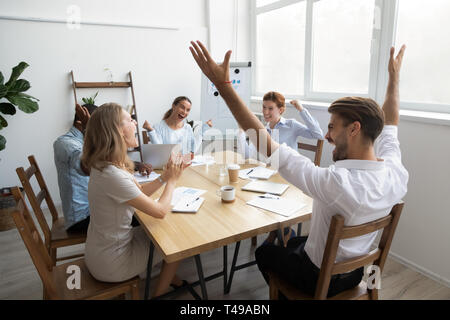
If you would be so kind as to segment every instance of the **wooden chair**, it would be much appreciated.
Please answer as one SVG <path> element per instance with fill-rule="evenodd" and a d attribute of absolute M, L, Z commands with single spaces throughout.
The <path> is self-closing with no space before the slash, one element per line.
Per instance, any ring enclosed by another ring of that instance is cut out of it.
<path fill-rule="evenodd" d="M 32 155 L 27 158 L 30 163 L 30 167 L 26 169 L 20 167 L 16 169 L 17 174 L 27 195 L 29 201 L 44 235 L 45 245 L 51 257 L 53 265 L 56 265 L 56 261 L 71 259 L 83 256 L 83 254 L 74 255 L 57 258 L 57 249 L 63 247 L 84 243 L 86 239 L 86 233 L 66 233 L 64 222 L 64 217 L 59 217 L 56 209 L 45 182 L 38 165 L 33 155 Z M 48 225 L 41 207 L 44 198 L 52 217 L 52 227 Z M 36 195 L 30 183 L 30 181 L 33 175 L 35 176 L 40 189 Z"/>
<path fill-rule="evenodd" d="M 14 187 L 12 191 L 17 204 L 16 209 L 12 214 L 15 223 L 42 281 L 44 289 L 44 299 L 59 299 L 70 300 L 74 299 L 78 300 L 83 299 L 107 299 L 118 296 L 122 296 L 130 291 L 131 299 L 139 299 L 139 278 L 136 277 L 130 280 L 118 283 L 110 283 L 100 282 L 94 279 L 90 274 L 82 258 L 78 260 L 56 266 L 53 266 L 53 262 L 46 248 L 30 214 L 21 192 L 18 187 Z M 78 266 L 80 270 L 80 289 L 75 289 L 69 290 L 67 284 L 69 275 L 67 272 L 68 266 Z"/>
<path fill-rule="evenodd" d="M 339 215 L 333 216 L 331 222 L 316 289 L 314 297 L 305 294 L 277 275 L 273 272 L 269 272 L 270 299 L 277 299 L 280 291 L 286 298 L 295 300 L 314 299 L 322 300 L 327 299 L 327 295 L 330 282 L 332 275 L 345 273 L 370 264 L 378 266 L 381 275 L 404 204 L 405 203 L 401 202 L 393 207 L 389 215 L 371 222 L 356 226 L 344 227 L 344 218 Z M 353 258 L 337 263 L 335 261 L 339 243 L 339 240 L 357 237 L 374 232 L 375 231 L 384 228 L 378 247 L 365 255 Z M 378 288 L 369 289 L 363 280 L 359 285 L 354 288 L 347 290 L 329 298 L 333 300 L 378 300 Z"/>
<path fill-rule="evenodd" d="M 311 151 L 315 153 L 314 163 L 316 166 L 320 166 L 321 159 L 323 146 L 324 140 L 317 140 L 317 144 L 315 145 L 298 142 L 298 148 L 304 150 Z"/>

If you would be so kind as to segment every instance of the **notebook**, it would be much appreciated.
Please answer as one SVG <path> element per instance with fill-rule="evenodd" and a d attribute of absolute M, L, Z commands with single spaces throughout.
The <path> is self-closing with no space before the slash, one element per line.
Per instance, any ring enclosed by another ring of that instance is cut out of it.
<path fill-rule="evenodd" d="M 180 201 L 172 208 L 172 212 L 177 213 L 196 213 L 204 202 L 204 198 L 202 197 L 198 197 L 193 199 L 191 198 L 185 198 Z"/>
<path fill-rule="evenodd" d="M 263 180 L 256 180 L 250 182 L 241 188 L 243 189 L 241 190 L 259 192 L 264 193 L 268 193 L 278 195 L 282 195 L 286 190 L 289 186 L 290 185 L 265 181 Z"/>
<path fill-rule="evenodd" d="M 253 178 L 254 179 L 265 179 L 265 180 L 269 179 L 272 175 L 276 173 L 276 170 L 274 170 L 268 169 L 264 167 L 258 166 L 259 167 L 250 168 L 242 170 L 239 171 L 239 177 L 243 179 Z"/>
<path fill-rule="evenodd" d="M 153 169 L 162 169 L 163 167 L 168 161 L 172 153 L 172 152 L 177 153 L 180 147 L 176 144 L 143 144 L 142 146 L 143 158 L 143 162 L 151 164 Z"/>
<path fill-rule="evenodd" d="M 263 209 L 282 215 L 288 217 L 294 213 L 298 211 L 306 205 L 300 201 L 292 199 L 288 199 L 282 198 L 268 194 L 257 197 L 247 202 L 247 204 Z"/>

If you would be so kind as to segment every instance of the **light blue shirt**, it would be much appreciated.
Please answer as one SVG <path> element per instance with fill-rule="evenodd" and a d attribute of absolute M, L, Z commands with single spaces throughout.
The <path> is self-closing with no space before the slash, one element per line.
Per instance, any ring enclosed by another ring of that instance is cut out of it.
<path fill-rule="evenodd" d="M 62 207 L 65 220 L 65 227 L 66 229 L 89 216 L 88 190 L 89 176 L 86 176 L 81 169 L 80 160 L 83 148 L 83 134 L 73 126 L 67 133 L 57 138 L 53 145 L 54 151 L 54 159 L 58 177 L 58 182 L 62 203 Z"/>
<path fill-rule="evenodd" d="M 202 134 L 195 136 L 194 135 L 192 127 L 187 123 L 184 123 L 184 126 L 182 128 L 175 130 L 168 126 L 165 120 L 161 120 L 159 123 L 154 126 L 153 130 L 147 132 L 151 143 L 156 144 L 180 144 L 181 146 L 182 154 L 186 154 L 191 152 L 195 153 L 200 146 L 202 141 Z M 206 124 L 203 124 L 202 128 L 202 132 L 206 131 L 210 127 Z"/>
<path fill-rule="evenodd" d="M 303 108 L 299 113 L 305 124 L 303 124 L 294 119 L 286 119 L 281 117 L 279 122 L 271 129 L 269 124 L 266 125 L 266 129 L 273 139 L 280 144 L 284 143 L 291 148 L 295 150 L 298 150 L 297 138 L 302 137 L 310 139 L 323 139 L 323 133 L 317 120 L 313 118 L 307 109 Z M 251 142 L 250 146 L 246 143 L 245 134 L 241 132 L 238 137 L 240 146 L 245 153 L 245 158 L 255 157 L 257 153 L 256 149 Z"/>

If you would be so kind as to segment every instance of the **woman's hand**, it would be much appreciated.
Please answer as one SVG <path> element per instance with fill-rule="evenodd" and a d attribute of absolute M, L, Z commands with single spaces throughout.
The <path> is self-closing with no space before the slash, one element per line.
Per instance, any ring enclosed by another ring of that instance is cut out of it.
<path fill-rule="evenodd" d="M 150 124 L 146 119 L 143 125 L 143 128 L 147 130 L 148 131 L 152 131 L 153 129 Z"/>
<path fill-rule="evenodd" d="M 300 112 L 303 110 L 303 106 L 296 100 L 293 100 L 289 102 Z"/>
<path fill-rule="evenodd" d="M 183 171 L 186 166 L 183 161 L 181 154 L 172 154 L 167 163 L 161 177 L 163 180 L 169 183 L 176 183 Z"/>
<path fill-rule="evenodd" d="M 206 121 L 206 124 L 210 127 L 211 127 L 213 126 L 211 118 L 210 120 Z"/>

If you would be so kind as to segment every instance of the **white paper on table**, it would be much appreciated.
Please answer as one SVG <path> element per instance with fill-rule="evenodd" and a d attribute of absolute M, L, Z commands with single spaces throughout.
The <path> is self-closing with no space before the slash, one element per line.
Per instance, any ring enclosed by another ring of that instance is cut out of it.
<path fill-rule="evenodd" d="M 181 187 L 179 187 L 174 190 L 171 203 L 172 206 L 176 206 L 180 201 L 188 201 L 191 199 L 193 200 L 197 198 L 206 192 L 206 190 L 197 189 L 193 188 Z"/>
<path fill-rule="evenodd" d="M 204 197 L 198 197 L 193 199 L 189 198 L 184 198 L 177 203 L 172 209 L 171 211 L 173 212 L 186 213 L 193 213 L 197 212 L 204 201 Z"/>
<path fill-rule="evenodd" d="M 267 168 L 259 166 L 257 166 L 257 167 L 245 169 L 239 171 L 239 177 L 243 179 L 251 179 L 249 178 L 256 179 L 262 179 L 266 180 L 270 178 L 272 175 L 276 173 L 276 170 L 267 169 Z"/>
<path fill-rule="evenodd" d="M 263 209 L 282 215 L 287 217 L 293 214 L 301 209 L 306 206 L 306 204 L 296 199 L 288 199 L 279 197 L 269 194 L 264 194 L 266 195 L 259 196 L 247 202 L 247 204 Z"/>
<path fill-rule="evenodd" d="M 215 161 L 213 157 L 211 156 L 195 155 L 194 159 L 192 159 L 191 164 L 191 166 L 209 165 L 211 165 L 215 163 Z"/>
<path fill-rule="evenodd" d="M 142 184 L 143 183 L 150 182 L 155 180 L 161 175 L 154 172 L 151 172 L 149 176 L 145 175 L 142 175 L 138 172 L 136 172 L 135 171 L 134 176 L 138 183 Z"/>

